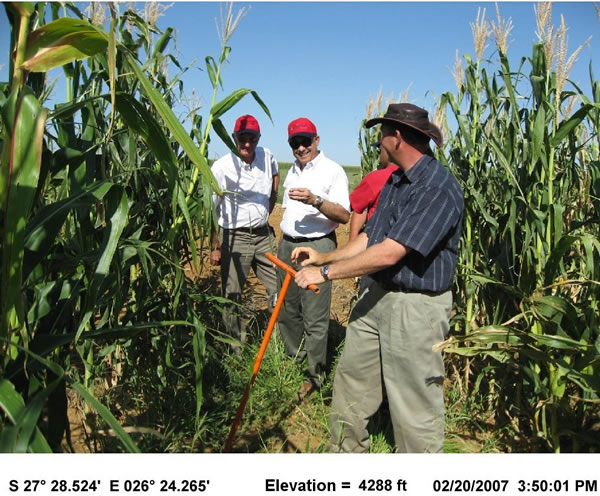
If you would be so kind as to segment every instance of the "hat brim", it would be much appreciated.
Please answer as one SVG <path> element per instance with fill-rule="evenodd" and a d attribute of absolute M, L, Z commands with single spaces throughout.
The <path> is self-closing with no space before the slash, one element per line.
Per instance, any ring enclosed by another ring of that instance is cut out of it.
<path fill-rule="evenodd" d="M 387 122 L 392 123 L 399 123 L 410 127 L 423 134 L 434 141 L 434 142 L 438 147 L 442 147 L 443 141 L 441 131 L 432 123 L 429 124 L 433 129 L 433 131 L 427 131 L 419 128 L 407 122 L 401 120 L 383 117 L 379 117 L 368 120 L 365 124 L 365 128 L 369 128 L 375 125 L 385 123 Z"/>
<path fill-rule="evenodd" d="M 299 132 L 289 136 L 288 141 L 297 136 L 309 137 L 313 138 L 317 136 L 315 133 L 303 132 Z"/>
<path fill-rule="evenodd" d="M 248 129 L 242 129 L 233 133 L 237 136 L 238 136 L 242 134 L 251 134 L 257 136 L 261 135 L 260 134 L 260 132 L 256 130 Z"/>

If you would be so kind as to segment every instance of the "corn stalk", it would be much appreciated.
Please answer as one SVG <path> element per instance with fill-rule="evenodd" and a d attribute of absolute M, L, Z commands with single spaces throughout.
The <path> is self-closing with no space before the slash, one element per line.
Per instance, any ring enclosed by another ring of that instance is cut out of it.
<path fill-rule="evenodd" d="M 197 246 L 196 233 L 210 230 L 210 213 L 205 215 L 201 206 L 214 183 L 204 150 L 201 154 L 173 111 L 178 76 L 170 82 L 161 71 L 172 30 L 167 30 L 153 47 L 151 33 L 159 33 L 155 25 L 130 9 L 121 16 L 112 7 L 109 32 L 89 22 L 75 4 L 7 4 L 13 34 L 11 52 L 17 53 L 9 83 L 0 86 L 2 158 L 0 173 L 0 204 L 2 275 L 0 290 L 1 319 L 0 406 L 5 415 L 0 426 L 0 445 L 7 451 L 44 451 L 59 449 L 66 429 L 66 391 L 70 388 L 116 433 L 121 444 L 112 448 L 138 451 L 139 447 L 113 416 L 111 405 L 94 397 L 100 380 L 116 387 L 137 387 L 132 393 L 151 403 L 162 398 L 164 404 L 155 406 L 169 419 L 179 415 L 169 410 L 193 399 L 190 439 L 202 422 L 202 374 L 207 352 L 207 328 L 201 315 L 214 303 L 198 304 L 202 299 L 181 264 Z M 61 66 L 66 74 L 67 101 L 50 110 L 43 107 L 45 72 Z M 241 98 L 238 93 L 212 112 L 218 119 Z M 187 196 L 194 172 L 208 187 Z M 140 439 L 147 446 L 157 449 L 154 439 Z M 76 355 L 80 366 L 70 363 Z"/>
<path fill-rule="evenodd" d="M 574 450 L 587 442 L 585 429 L 594 408 L 585 399 L 596 399 L 600 390 L 597 374 L 599 352 L 597 348 L 598 330 L 596 312 L 598 297 L 597 268 L 599 262 L 598 211 L 593 205 L 598 185 L 590 176 L 597 177 L 597 156 L 582 137 L 587 129 L 597 134 L 597 123 L 589 120 L 599 109 L 578 87 L 568 92 L 556 91 L 556 76 L 546 65 L 543 44 L 534 44 L 532 57 L 522 59 L 518 71 L 511 70 L 505 53 L 500 50 L 497 69 L 490 75 L 467 56 L 466 79 L 457 96 L 449 92 L 442 96 L 442 103 L 449 106 L 456 121 L 457 132 L 439 155 L 462 183 L 465 194 L 465 235 L 462 239 L 457 282 L 458 308 L 465 320 L 460 332 L 447 343 L 446 351 L 464 356 L 477 371 L 476 388 L 482 388 L 488 382 L 505 384 L 497 406 L 514 416 L 525 431 L 530 429 L 544 440 L 554 452 L 566 447 Z M 561 121 L 555 108 L 562 109 L 567 96 L 578 96 L 583 103 L 574 114 Z M 575 444 L 569 444 L 573 432 L 577 432 Z M 597 89 L 598 83 L 592 79 L 592 87 Z"/>

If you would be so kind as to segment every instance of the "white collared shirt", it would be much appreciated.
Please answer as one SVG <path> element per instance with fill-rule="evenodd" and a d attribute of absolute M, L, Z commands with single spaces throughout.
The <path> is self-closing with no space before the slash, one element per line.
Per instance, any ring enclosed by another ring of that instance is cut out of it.
<path fill-rule="evenodd" d="M 281 229 L 284 234 L 295 238 L 299 237 L 316 238 L 324 236 L 335 230 L 339 224 L 329 219 L 313 206 L 289 198 L 289 188 L 307 188 L 314 194 L 326 200 L 339 204 L 349 211 L 350 205 L 348 190 L 348 181 L 345 171 L 340 165 L 326 157 L 322 151 L 317 156 L 313 161 L 309 162 L 301 170 L 297 160 L 290 169 L 285 179 L 284 186 L 283 208 L 285 209 L 281 224 Z"/>
<path fill-rule="evenodd" d="M 278 174 L 278 163 L 269 149 L 257 147 L 255 151 L 255 157 L 252 164 L 248 164 L 232 153 L 226 155 L 213 163 L 211 169 L 219 186 L 224 192 L 223 198 L 213 194 L 213 199 L 218 217 L 218 223 L 222 228 L 231 229 L 246 227 L 260 227 L 267 224 L 269 213 L 269 205 L 273 184 L 273 177 Z"/>

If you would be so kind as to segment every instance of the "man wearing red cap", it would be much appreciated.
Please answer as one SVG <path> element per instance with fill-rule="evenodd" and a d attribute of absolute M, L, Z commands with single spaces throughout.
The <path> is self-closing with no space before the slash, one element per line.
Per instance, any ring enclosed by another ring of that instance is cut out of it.
<path fill-rule="evenodd" d="M 287 174 L 284 186 L 283 208 L 285 209 L 281 224 L 282 236 L 277 256 L 285 262 L 291 264 L 291 252 L 298 247 L 311 247 L 320 251 L 331 251 L 337 246 L 335 230 L 340 223 L 347 223 L 350 218 L 347 175 L 341 166 L 328 158 L 318 149 L 320 141 L 315 125 L 307 118 L 298 118 L 288 125 L 288 140 L 296 160 Z M 331 281 L 321 281 L 320 294 L 301 290 L 295 285 L 290 286 L 279 317 L 279 327 L 287 354 L 301 360 L 307 359 L 306 379 L 298 394 L 299 401 L 321 386 L 325 375 L 331 296 Z M 285 274 L 278 270 L 279 284 L 282 284 Z"/>
<path fill-rule="evenodd" d="M 242 291 L 251 267 L 267 289 L 268 307 L 272 310 L 277 289 L 277 279 L 274 267 L 264 255 L 274 250 L 274 236 L 268 222 L 269 215 L 275 205 L 279 183 L 278 166 L 277 162 L 269 149 L 257 146 L 260 138 L 260 128 L 256 119 L 250 115 L 243 115 L 236 120 L 233 136 L 240 157 L 230 153 L 213 163 L 211 169 L 219 186 L 224 192 L 223 197 L 213 196 L 221 234 L 214 232 L 211 238 L 211 251 L 210 258 L 212 265 L 221 265 L 222 291 L 223 296 L 237 303 L 241 302 Z M 223 320 L 228 333 L 237 341 L 231 346 L 235 351 L 239 351 L 239 343 L 245 342 L 246 334 L 243 328 L 237 305 L 229 305 L 223 313 Z"/>
<path fill-rule="evenodd" d="M 451 288 L 457 263 L 458 244 L 462 231 L 464 200 L 462 189 L 449 170 L 429 154 L 429 139 L 442 146 L 442 133 L 428 118 L 428 111 L 411 104 L 391 104 L 383 117 L 368 120 L 367 127 L 381 123 L 381 145 L 399 167 L 382 189 L 378 206 L 365 231 L 343 247 L 330 253 L 320 253 L 310 248 L 298 248 L 291 258 L 305 267 L 294 277 L 300 287 L 325 280 L 364 276 L 372 280 L 364 286 L 350 317 L 344 348 L 335 372 L 331 419 L 332 449 L 347 452 L 369 452 L 368 420 L 377 412 L 385 394 L 388 400 L 396 447 L 399 452 L 442 452 L 444 437 L 444 408 L 443 387 L 444 367 L 441 352 L 435 347 L 447 337 L 452 300 Z"/>

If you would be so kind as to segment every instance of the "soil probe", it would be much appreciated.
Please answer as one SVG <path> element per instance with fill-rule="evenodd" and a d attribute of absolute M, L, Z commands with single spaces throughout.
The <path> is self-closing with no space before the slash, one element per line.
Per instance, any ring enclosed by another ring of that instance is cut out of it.
<path fill-rule="evenodd" d="M 223 451 L 226 453 L 230 452 L 236 432 L 239 426 L 249 395 L 252 386 L 258 373 L 263 358 L 285 297 L 292 279 L 296 275 L 296 270 L 286 264 L 268 252 L 266 256 L 269 260 L 286 272 L 286 275 L 284 280 L 274 309 L 270 319 L 260 347 L 254 363 L 253 373 L 246 387 Z M 319 294 L 320 290 L 317 285 L 312 284 L 307 287 L 314 292 Z"/>

